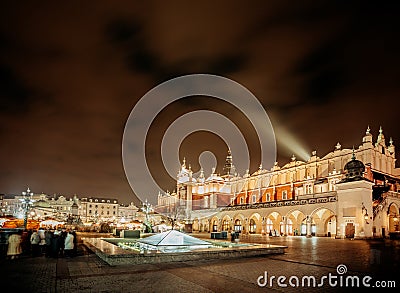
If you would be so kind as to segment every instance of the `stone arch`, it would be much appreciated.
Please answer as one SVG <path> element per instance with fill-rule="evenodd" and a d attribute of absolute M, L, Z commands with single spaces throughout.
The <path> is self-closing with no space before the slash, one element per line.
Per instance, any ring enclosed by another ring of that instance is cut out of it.
<path fill-rule="evenodd" d="M 222 231 L 226 231 L 230 232 L 233 228 L 233 220 L 229 215 L 225 215 L 222 219 L 222 221 L 221 225 L 222 225 L 221 229 Z"/>
<path fill-rule="evenodd" d="M 270 212 L 265 218 L 265 222 L 266 226 L 265 230 L 269 235 L 277 233 L 278 234 L 280 233 L 282 225 L 283 225 L 283 219 L 282 215 L 278 212 L 276 211 L 272 211 L 274 212 Z"/>
<path fill-rule="evenodd" d="M 313 221 L 312 225 L 316 224 L 315 225 L 315 231 L 311 232 L 317 236 L 327 236 L 331 237 L 336 235 L 336 216 L 335 212 L 330 209 L 326 207 L 322 206 L 317 208 L 311 212 L 310 216 L 311 216 Z"/>
<path fill-rule="evenodd" d="M 241 213 L 237 214 L 233 217 L 233 228 L 235 232 L 239 232 L 239 234 L 242 230 L 243 232 L 243 228 L 245 224 L 245 218 Z"/>
<path fill-rule="evenodd" d="M 220 231 L 220 221 L 221 219 L 217 216 L 213 216 L 211 219 L 210 224 L 209 231 L 214 232 Z"/>
<path fill-rule="evenodd" d="M 260 214 L 258 213 L 253 213 L 249 218 L 248 223 L 249 227 L 248 229 L 249 233 L 253 234 L 258 233 L 256 234 L 261 234 L 262 232 L 262 218 Z"/>
<path fill-rule="evenodd" d="M 301 235 L 301 225 L 305 218 L 306 218 L 306 214 L 298 209 L 292 209 L 285 215 L 286 221 L 287 222 L 286 233 L 288 235 L 292 235 L 296 236 Z"/>
<path fill-rule="evenodd" d="M 388 217 L 388 232 L 392 232 L 399 231 L 399 209 L 398 205 L 395 202 L 391 202 L 393 203 L 390 203 L 387 211 Z"/>

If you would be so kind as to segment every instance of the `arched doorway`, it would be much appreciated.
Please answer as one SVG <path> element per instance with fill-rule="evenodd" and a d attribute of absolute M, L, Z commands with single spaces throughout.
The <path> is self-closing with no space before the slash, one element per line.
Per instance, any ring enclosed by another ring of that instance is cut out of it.
<path fill-rule="evenodd" d="M 336 220 L 336 216 L 331 216 L 328 220 L 327 218 L 326 225 L 327 237 L 334 237 L 336 236 L 337 224 Z"/>
<path fill-rule="evenodd" d="M 230 221 L 228 219 L 224 219 L 222 225 L 222 231 L 229 231 L 230 229 Z"/>
<path fill-rule="evenodd" d="M 255 234 L 256 232 L 257 226 L 255 221 L 252 217 L 250 220 L 249 227 L 249 233 L 251 234 Z"/>
<path fill-rule="evenodd" d="M 354 223 L 350 222 L 347 222 L 345 228 L 345 237 L 348 238 L 354 238 L 355 232 L 355 228 Z"/>
<path fill-rule="evenodd" d="M 323 207 L 321 207 L 311 212 L 311 216 L 315 225 L 314 229 L 312 224 L 311 228 L 312 230 L 312 235 L 326 237 L 336 236 L 336 217 L 335 213 L 331 210 L 327 208 Z"/>
<path fill-rule="evenodd" d="M 275 236 L 279 236 L 279 235 L 281 232 L 283 220 L 283 217 L 277 212 L 271 212 L 266 219 L 266 223 L 267 227 L 266 232 L 270 235 Z"/>
<path fill-rule="evenodd" d="M 273 223 L 271 219 L 269 218 L 267 218 L 266 223 L 266 231 L 268 234 L 272 234 L 273 232 Z"/>
<path fill-rule="evenodd" d="M 212 232 L 217 232 L 218 230 L 218 220 L 214 219 L 216 220 L 213 220 L 212 228 Z"/>
<path fill-rule="evenodd" d="M 287 219 L 286 224 L 286 234 L 289 235 L 293 235 L 293 223 L 291 219 Z"/>
<path fill-rule="evenodd" d="M 292 210 L 286 215 L 286 219 L 287 225 L 288 226 L 286 234 L 291 235 L 297 236 L 301 235 L 301 229 L 303 220 L 306 218 L 306 215 L 302 212 L 298 210 Z"/>
<path fill-rule="evenodd" d="M 399 213 L 398 209 L 396 205 L 392 203 L 389 208 L 388 211 L 388 215 L 389 225 L 388 224 L 389 231 L 387 232 L 392 232 L 399 231 Z"/>
<path fill-rule="evenodd" d="M 309 216 L 306 216 L 306 218 L 304 218 L 301 224 L 301 235 L 303 236 L 307 236 L 307 222 L 310 221 L 311 227 L 310 226 L 311 232 L 310 230 L 311 236 L 316 236 L 316 224 L 314 220 L 314 218 L 310 218 Z"/>
<path fill-rule="evenodd" d="M 234 223 L 234 230 L 235 232 L 239 232 L 239 234 L 242 230 L 242 221 L 240 219 L 236 219 Z"/>

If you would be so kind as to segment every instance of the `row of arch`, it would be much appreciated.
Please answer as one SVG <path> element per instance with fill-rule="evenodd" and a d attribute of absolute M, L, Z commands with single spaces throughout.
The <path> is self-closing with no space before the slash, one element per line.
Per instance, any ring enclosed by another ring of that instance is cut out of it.
<path fill-rule="evenodd" d="M 256 212 L 247 217 L 243 213 L 238 213 L 234 215 L 226 214 L 216 215 L 210 219 L 205 221 L 201 221 L 195 220 L 193 224 L 193 231 L 207 232 L 234 231 L 242 233 L 257 234 L 282 235 L 328 236 L 336 236 L 336 215 L 332 210 L 325 208 L 321 208 L 314 211 L 309 215 L 304 214 L 301 210 L 293 210 L 283 215 L 276 211 L 271 212 L 267 214 Z"/>

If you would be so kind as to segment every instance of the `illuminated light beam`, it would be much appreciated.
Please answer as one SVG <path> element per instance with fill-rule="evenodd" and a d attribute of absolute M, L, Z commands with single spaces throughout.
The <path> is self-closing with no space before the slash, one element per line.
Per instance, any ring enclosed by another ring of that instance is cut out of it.
<path fill-rule="evenodd" d="M 275 126 L 274 128 L 278 145 L 288 152 L 288 154 L 293 154 L 298 158 L 306 162 L 310 159 L 310 154 L 302 144 L 300 140 L 282 126 Z"/>

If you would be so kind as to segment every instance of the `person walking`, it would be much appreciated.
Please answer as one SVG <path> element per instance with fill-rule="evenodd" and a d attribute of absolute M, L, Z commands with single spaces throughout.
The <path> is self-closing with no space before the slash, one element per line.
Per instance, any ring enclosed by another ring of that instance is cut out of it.
<path fill-rule="evenodd" d="M 45 244 L 46 242 L 45 255 L 47 257 L 51 257 L 52 255 L 52 241 L 54 230 L 50 229 L 47 229 L 45 232 Z"/>
<path fill-rule="evenodd" d="M 51 242 L 51 252 L 50 256 L 54 258 L 58 258 L 60 250 L 60 239 L 59 241 L 60 235 L 60 231 L 56 230 L 52 233 Z"/>
<path fill-rule="evenodd" d="M 38 231 L 39 237 L 40 235 L 39 249 L 39 253 L 40 255 L 44 255 L 46 250 L 45 232 L 45 229 L 41 227 L 40 227 Z"/>
<path fill-rule="evenodd" d="M 26 255 L 30 255 L 31 253 L 31 246 L 30 239 L 32 232 L 33 231 L 29 230 L 26 229 L 21 232 L 21 242 L 22 254 Z"/>
<path fill-rule="evenodd" d="M 74 236 L 71 231 L 68 231 L 66 237 L 65 236 L 64 247 L 64 256 L 67 257 L 71 257 L 74 247 Z"/>
<path fill-rule="evenodd" d="M 22 232 L 20 229 L 17 233 L 11 234 L 8 238 L 8 245 L 7 256 L 11 259 L 15 259 L 19 257 L 22 253 L 22 249 L 21 245 L 22 239 L 22 235 L 21 237 Z"/>
<path fill-rule="evenodd" d="M 33 231 L 30 238 L 31 250 L 32 256 L 35 257 L 39 255 L 40 248 L 39 245 L 40 241 L 40 237 L 38 232 L 37 230 L 33 230 Z"/>
<path fill-rule="evenodd" d="M 65 228 L 62 228 L 59 235 L 59 255 L 60 257 L 64 257 L 64 251 L 65 239 L 68 233 Z"/>
<path fill-rule="evenodd" d="M 72 252 L 72 256 L 77 256 L 77 251 L 78 241 L 77 234 L 75 229 L 74 228 L 71 232 L 74 238 L 73 237 L 73 242 L 74 246 Z"/>

